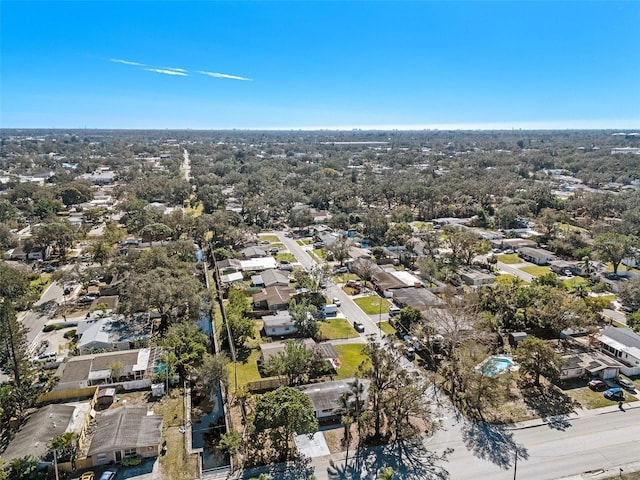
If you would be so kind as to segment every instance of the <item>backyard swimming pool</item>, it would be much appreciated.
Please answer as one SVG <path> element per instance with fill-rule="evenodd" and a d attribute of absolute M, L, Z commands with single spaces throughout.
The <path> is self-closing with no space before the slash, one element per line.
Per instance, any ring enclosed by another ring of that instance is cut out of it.
<path fill-rule="evenodd" d="M 488 377 L 493 377 L 502 373 L 507 370 L 515 371 L 519 368 L 511 358 L 507 357 L 498 356 L 494 356 L 488 358 L 476 367 L 482 374 Z"/>

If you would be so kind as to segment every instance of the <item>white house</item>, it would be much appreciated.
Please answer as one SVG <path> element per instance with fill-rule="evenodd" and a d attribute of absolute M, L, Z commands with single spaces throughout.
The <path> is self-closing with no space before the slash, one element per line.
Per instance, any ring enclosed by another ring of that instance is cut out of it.
<path fill-rule="evenodd" d="M 262 317 L 265 333 L 268 336 L 283 336 L 295 334 L 298 330 L 288 311 L 280 311 L 275 314 Z"/>
<path fill-rule="evenodd" d="M 523 247 L 519 249 L 518 254 L 521 257 L 525 260 L 538 265 L 546 265 L 555 260 L 556 260 L 556 256 L 551 252 L 544 249 Z"/>
<path fill-rule="evenodd" d="M 602 351 L 618 360 L 624 366 L 619 370 L 627 376 L 631 376 L 640 374 L 640 336 L 630 330 L 619 328 L 612 326 L 607 326 L 597 337 Z"/>

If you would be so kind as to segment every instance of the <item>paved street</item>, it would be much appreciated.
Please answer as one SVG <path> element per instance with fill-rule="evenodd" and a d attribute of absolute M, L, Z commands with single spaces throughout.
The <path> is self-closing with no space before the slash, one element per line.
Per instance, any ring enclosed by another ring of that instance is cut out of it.
<path fill-rule="evenodd" d="M 528 283 L 532 282 L 536 277 L 521 270 L 511 265 L 503 263 L 498 261 L 496 265 L 498 270 L 515 276 L 520 278 Z"/>

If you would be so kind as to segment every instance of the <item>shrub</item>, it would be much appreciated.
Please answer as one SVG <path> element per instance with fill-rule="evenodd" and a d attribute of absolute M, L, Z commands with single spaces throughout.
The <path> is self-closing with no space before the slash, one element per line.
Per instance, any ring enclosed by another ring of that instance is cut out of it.
<path fill-rule="evenodd" d="M 77 331 L 75 328 L 64 333 L 63 337 L 66 339 L 71 339 L 75 337 L 77 333 Z"/>
<path fill-rule="evenodd" d="M 123 466 L 136 466 L 141 464 L 142 463 L 142 459 L 140 455 L 134 455 L 136 456 L 131 456 L 123 458 L 121 462 Z"/>
<path fill-rule="evenodd" d="M 49 332 L 66 328 L 66 326 L 59 324 L 48 324 L 43 327 L 43 332 Z"/>

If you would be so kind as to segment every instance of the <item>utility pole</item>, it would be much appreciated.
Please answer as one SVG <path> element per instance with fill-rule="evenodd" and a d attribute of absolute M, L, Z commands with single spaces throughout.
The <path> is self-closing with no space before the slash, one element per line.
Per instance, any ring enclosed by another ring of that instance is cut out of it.
<path fill-rule="evenodd" d="M 54 452 L 54 462 L 55 476 L 56 480 L 59 480 L 58 466 L 57 461 L 57 449 L 54 449 L 53 454 Z"/>
<path fill-rule="evenodd" d="M 514 475 L 513 479 L 516 480 L 517 466 L 518 456 L 518 452 L 516 448 L 515 453 L 514 471 Z"/>

